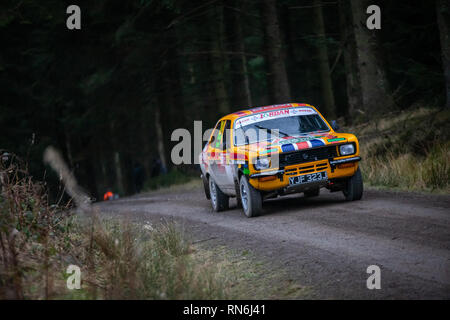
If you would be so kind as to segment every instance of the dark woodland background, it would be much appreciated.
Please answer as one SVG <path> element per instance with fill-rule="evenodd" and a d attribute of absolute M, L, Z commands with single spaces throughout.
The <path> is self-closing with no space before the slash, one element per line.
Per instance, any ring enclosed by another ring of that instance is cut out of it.
<path fill-rule="evenodd" d="M 316 106 L 329 120 L 338 118 L 345 125 L 366 121 L 393 110 L 409 110 L 421 105 L 449 107 L 449 9 L 447 1 L 384 0 L 373 2 L 364 1 L 225 0 L 198 1 L 178 0 L 107 0 L 70 2 L 57 0 L 33 1 L 2 0 L 0 7 L 0 147 L 15 153 L 29 161 L 31 173 L 38 179 L 48 179 L 56 189 L 58 179 L 42 164 L 42 152 L 49 144 L 59 148 L 82 185 L 97 198 L 109 187 L 122 195 L 133 193 L 133 167 L 140 162 L 149 180 L 157 158 L 170 171 L 171 131 L 181 127 L 192 130 L 193 120 L 202 120 L 204 130 L 213 126 L 220 116 L 252 106 L 293 102 L 305 102 Z M 381 7 L 381 30 L 368 31 L 364 24 L 368 16 L 365 12 L 370 3 Z M 81 9 L 81 30 L 67 30 L 66 25 L 66 7 L 76 3 Z"/>

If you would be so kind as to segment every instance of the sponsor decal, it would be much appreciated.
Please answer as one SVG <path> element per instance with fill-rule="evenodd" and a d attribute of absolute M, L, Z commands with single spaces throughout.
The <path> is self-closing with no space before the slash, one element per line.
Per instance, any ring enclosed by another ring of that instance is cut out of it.
<path fill-rule="evenodd" d="M 318 114 L 315 110 L 309 107 L 300 107 L 296 108 L 290 108 L 270 111 L 266 112 L 258 113 L 253 115 L 240 118 L 235 121 L 235 128 L 237 128 L 255 123 L 269 119 L 274 119 L 292 116 L 303 115 Z"/>
<path fill-rule="evenodd" d="M 295 138 L 282 141 L 278 142 L 282 145 L 287 144 L 291 144 L 296 143 L 303 142 L 315 139 L 315 137 L 298 137 L 300 138 Z"/>
<path fill-rule="evenodd" d="M 289 109 L 285 109 L 283 110 L 278 110 L 265 113 L 260 113 L 259 116 L 260 119 L 269 118 L 271 118 L 282 115 L 288 115 L 290 114 L 290 110 Z"/>
<path fill-rule="evenodd" d="M 276 148 L 271 148 L 273 149 L 269 149 L 261 151 L 260 154 L 265 154 L 278 152 L 278 149 Z"/>
<path fill-rule="evenodd" d="M 281 147 L 283 152 L 289 152 L 297 150 L 295 149 L 295 145 L 293 144 L 288 144 L 286 145 L 282 145 Z"/>
<path fill-rule="evenodd" d="M 312 138 L 310 137 L 311 138 L 292 139 L 291 143 L 286 144 L 282 144 L 281 147 L 283 152 L 289 152 L 304 149 L 312 148 L 321 146 L 325 146 L 325 142 L 321 139 Z"/>
<path fill-rule="evenodd" d="M 315 136 L 316 137 L 325 138 L 334 139 L 332 138 L 337 138 L 337 136 L 326 133 L 325 134 L 323 133 L 311 133 L 310 134 Z"/>
<path fill-rule="evenodd" d="M 312 147 L 317 147 L 325 145 L 326 144 L 322 141 L 324 140 L 319 139 L 316 139 L 309 141 L 310 142 Z"/>
<path fill-rule="evenodd" d="M 313 136 L 301 136 L 299 137 L 293 137 L 295 138 L 289 137 L 275 140 L 272 144 L 273 145 L 280 145 L 293 144 L 297 144 L 303 142 L 311 141 L 313 140 L 317 140 L 324 144 L 322 139 L 318 139 L 317 137 Z"/>
<path fill-rule="evenodd" d="M 249 175 L 250 171 L 247 163 L 246 162 L 243 166 L 243 172 L 245 175 Z"/>
<path fill-rule="evenodd" d="M 310 148 L 310 147 L 307 141 L 302 142 L 296 143 L 298 150 Z"/>
<path fill-rule="evenodd" d="M 346 138 L 335 138 L 331 139 L 327 139 L 327 141 L 333 143 L 333 142 L 337 142 L 346 140 Z"/>

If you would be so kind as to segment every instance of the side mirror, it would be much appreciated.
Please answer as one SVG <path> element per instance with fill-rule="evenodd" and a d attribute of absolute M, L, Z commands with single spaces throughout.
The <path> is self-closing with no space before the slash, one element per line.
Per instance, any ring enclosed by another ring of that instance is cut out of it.
<path fill-rule="evenodd" d="M 340 128 L 336 120 L 332 120 L 331 122 L 331 126 L 334 131 L 338 131 Z"/>

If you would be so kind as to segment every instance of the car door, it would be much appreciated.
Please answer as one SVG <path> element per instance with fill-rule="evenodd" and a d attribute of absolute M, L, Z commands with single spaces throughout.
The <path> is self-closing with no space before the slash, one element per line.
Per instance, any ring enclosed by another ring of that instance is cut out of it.
<path fill-rule="evenodd" d="M 231 120 L 222 120 L 216 127 L 216 132 L 214 133 L 217 137 L 211 142 L 209 156 L 211 160 L 210 165 L 210 173 L 216 183 L 223 192 L 229 194 L 234 192 L 234 186 L 232 178 L 231 165 L 228 161 L 227 153 L 229 149 L 230 144 L 229 137 L 229 130 L 231 126 Z"/>
<path fill-rule="evenodd" d="M 226 120 L 223 134 L 222 143 L 222 148 L 225 159 L 224 166 L 224 170 L 223 181 L 222 183 L 226 193 L 230 195 L 235 195 L 235 188 L 233 176 L 233 168 L 235 163 L 234 159 L 231 154 L 233 149 L 231 138 L 231 120 Z"/>
<path fill-rule="evenodd" d="M 209 173 L 217 185 L 220 187 L 223 175 L 222 172 L 224 169 L 221 164 L 223 160 L 222 140 L 223 136 L 223 132 L 225 125 L 225 121 L 223 120 L 218 123 L 213 131 L 211 138 L 209 142 L 208 153 Z"/>

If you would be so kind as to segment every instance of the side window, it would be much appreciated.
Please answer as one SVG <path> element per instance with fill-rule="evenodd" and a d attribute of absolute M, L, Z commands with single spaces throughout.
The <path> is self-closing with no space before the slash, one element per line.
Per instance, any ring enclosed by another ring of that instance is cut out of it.
<path fill-rule="evenodd" d="M 219 149 L 223 151 L 227 149 L 229 147 L 230 143 L 229 138 L 230 140 L 229 133 L 231 126 L 231 121 L 229 120 L 224 120 L 220 122 L 219 122 L 213 132 L 210 142 L 211 147 Z"/>
<path fill-rule="evenodd" d="M 222 138 L 221 129 L 222 129 L 224 125 L 224 121 L 219 121 L 221 122 L 218 122 L 212 133 L 209 143 L 210 146 L 214 148 L 219 148 L 221 144 L 222 140 Z"/>
<path fill-rule="evenodd" d="M 229 120 L 227 120 L 225 125 L 223 133 L 223 137 L 222 150 L 224 150 L 228 149 L 231 145 L 230 136 L 231 136 L 230 131 L 231 125 L 231 121 Z"/>

